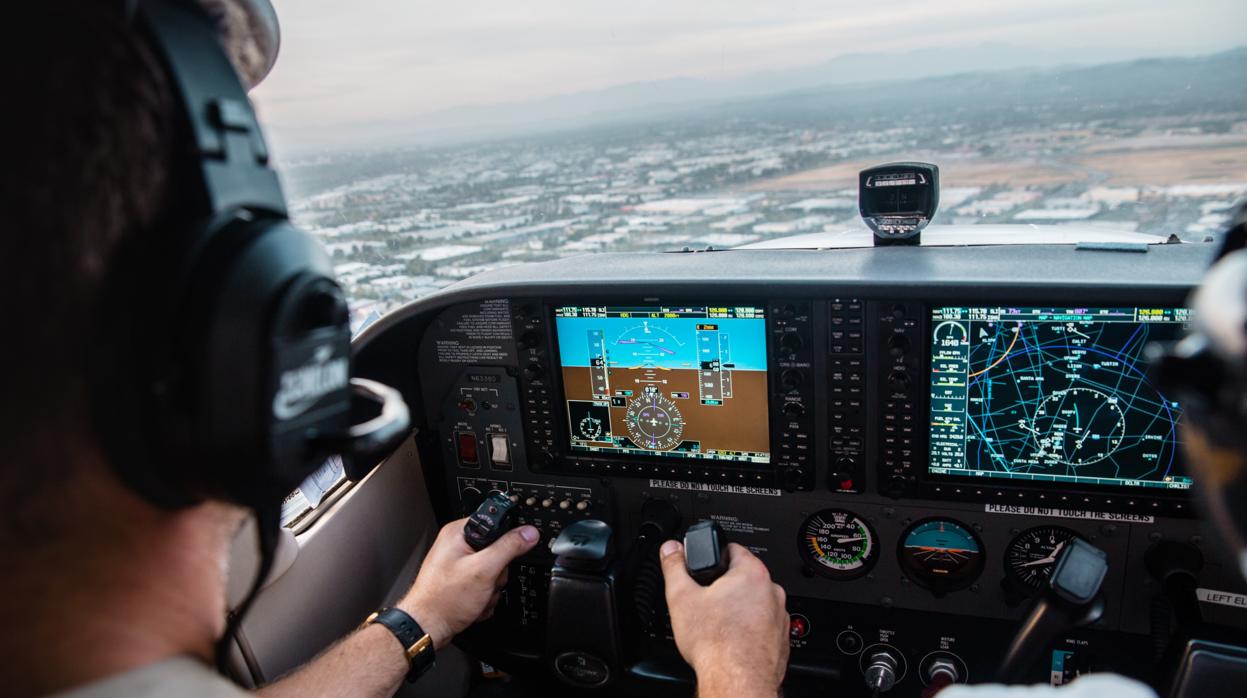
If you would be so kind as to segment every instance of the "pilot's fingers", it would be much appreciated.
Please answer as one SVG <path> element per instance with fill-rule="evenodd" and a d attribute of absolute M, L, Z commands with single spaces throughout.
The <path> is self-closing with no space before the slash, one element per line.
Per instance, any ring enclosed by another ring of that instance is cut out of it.
<path fill-rule="evenodd" d="M 728 574 L 735 573 L 766 574 L 769 580 L 769 572 L 766 568 L 764 563 L 745 547 L 735 543 L 728 543 L 727 552 L 729 559 L 729 567 Z"/>
<path fill-rule="evenodd" d="M 688 574 L 686 567 L 682 544 L 674 540 L 668 540 L 660 547 L 660 556 L 665 585 L 666 598 L 670 600 L 695 589 L 699 586 Z"/>
<path fill-rule="evenodd" d="M 490 579 L 500 576 L 511 561 L 526 553 L 536 545 L 539 539 L 539 532 L 534 526 L 526 525 L 509 531 L 487 547 L 474 554 L 472 558 L 474 563 L 482 566 L 477 568 L 482 574 L 487 574 Z"/>
<path fill-rule="evenodd" d="M 464 527 L 469 518 L 466 517 L 449 522 L 440 529 L 434 545 L 435 549 L 454 550 L 456 556 L 465 556 L 474 553 L 473 549 L 469 546 L 464 538 Z"/>

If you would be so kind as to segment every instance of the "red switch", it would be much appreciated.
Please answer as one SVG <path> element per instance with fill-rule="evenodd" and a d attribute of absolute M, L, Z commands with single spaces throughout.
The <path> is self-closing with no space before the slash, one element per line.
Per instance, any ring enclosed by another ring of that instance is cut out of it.
<path fill-rule="evenodd" d="M 475 434 L 471 432 L 460 432 L 456 433 L 458 455 L 460 464 L 466 466 L 479 466 L 478 444 Z"/>
<path fill-rule="evenodd" d="M 808 619 L 804 616 L 800 614 L 792 614 L 790 617 L 790 637 L 794 639 L 800 639 L 805 637 L 810 632 L 810 624 Z"/>

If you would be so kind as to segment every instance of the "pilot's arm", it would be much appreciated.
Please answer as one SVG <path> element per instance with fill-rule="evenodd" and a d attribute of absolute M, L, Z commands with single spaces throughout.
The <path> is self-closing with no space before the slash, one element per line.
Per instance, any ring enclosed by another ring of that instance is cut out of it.
<path fill-rule="evenodd" d="M 680 653 L 696 672 L 698 698 L 775 698 L 784 677 L 789 653 L 789 625 L 784 589 L 773 583 L 765 565 L 744 547 L 733 543 L 729 545 L 730 568 L 710 586 L 702 587 L 687 574 L 681 543 L 668 540 L 661 549 L 666 598 L 670 612 L 674 637 Z"/>
<path fill-rule="evenodd" d="M 459 633 L 474 623 L 491 616 L 507 580 L 507 567 L 511 561 L 529 551 L 539 540 L 538 530 L 528 525 L 511 530 L 487 548 L 475 553 L 464 541 L 463 530 L 465 519 L 460 519 L 443 527 L 428 554 L 412 587 L 395 606 L 411 615 L 431 637 L 437 650 L 443 648 Z M 390 696 L 399 688 L 409 669 L 404 648 L 393 634 L 381 625 L 372 624 L 353 633 L 301 668 L 261 690 L 263 696 L 351 695 L 356 696 Z"/>

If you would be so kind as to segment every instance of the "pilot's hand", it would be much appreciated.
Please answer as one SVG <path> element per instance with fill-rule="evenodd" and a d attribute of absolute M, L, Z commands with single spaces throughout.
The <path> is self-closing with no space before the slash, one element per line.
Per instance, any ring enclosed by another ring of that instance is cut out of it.
<path fill-rule="evenodd" d="M 660 550 L 668 606 L 675 640 L 680 653 L 697 673 L 698 695 L 708 698 L 730 695 L 738 698 L 775 697 L 785 674 L 789 651 L 789 617 L 785 607 L 785 591 L 772 582 L 766 566 L 743 546 L 729 543 L 729 570 L 707 587 L 701 586 L 687 574 L 682 544 L 674 540 L 665 542 Z"/>
<path fill-rule="evenodd" d="M 534 547 L 540 538 L 537 529 L 531 526 L 521 526 L 508 532 L 488 547 L 478 552 L 472 550 L 464 540 L 463 532 L 466 518 L 448 523 L 443 527 L 426 557 L 411 589 L 397 605 L 412 616 L 431 637 L 438 649 L 449 643 L 454 636 L 476 622 L 491 617 L 507 580 L 507 569 L 510 562 Z"/>

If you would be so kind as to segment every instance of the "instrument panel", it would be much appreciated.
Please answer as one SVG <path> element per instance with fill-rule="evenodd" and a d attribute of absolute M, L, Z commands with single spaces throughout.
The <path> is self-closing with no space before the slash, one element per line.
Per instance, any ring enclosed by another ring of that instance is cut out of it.
<path fill-rule="evenodd" d="M 854 275 L 881 251 L 837 252 L 842 269 L 793 268 L 794 281 L 730 270 L 708 255 L 621 255 L 620 277 L 593 281 L 571 267 L 510 272 L 422 301 L 366 336 L 360 367 L 402 384 L 422 415 L 420 454 L 441 518 L 462 517 L 492 490 L 507 492 L 548 543 L 575 521 L 593 518 L 611 525 L 618 554 L 621 662 L 614 685 L 661 692 L 690 678 L 672 644 L 655 567 L 636 553 L 657 502 L 678 512 L 679 528 L 708 517 L 761 558 L 788 594 L 793 652 L 791 696 L 835 686 L 866 694 L 861 678 L 872 647 L 886 647 L 904 659 L 896 695 L 919 695 L 937 666 L 956 665 L 961 682 L 991 681 L 1000 655 L 1064 546 L 1078 537 L 1108 554 L 1104 615 L 1097 623 L 1059 638 L 1032 680 L 1059 683 L 1086 671 L 1111 670 L 1158 683 L 1156 656 L 1160 585 L 1144 558 L 1162 541 L 1196 549 L 1204 561 L 1200 587 L 1242 595 L 1232 561 L 1203 541 L 1179 447 L 1180 408 L 1147 379 L 1146 345 L 1179 337 L 1191 316 L 1182 303 L 1201 266 L 1193 255 L 1134 286 L 1108 282 L 1098 288 L 1031 280 L 1016 260 L 986 287 L 939 265 L 948 250 L 889 250 L 926 263 L 925 278 L 878 267 L 869 283 Z M 552 651 L 567 662 L 560 609 L 550 607 L 552 555 L 541 546 L 517 565 L 495 620 L 463 641 L 484 660 L 522 676 L 558 677 Z M 1247 611 L 1202 603 L 1205 619 L 1240 633 Z M 647 268 L 653 277 L 643 286 L 624 279 L 628 268 Z"/>

